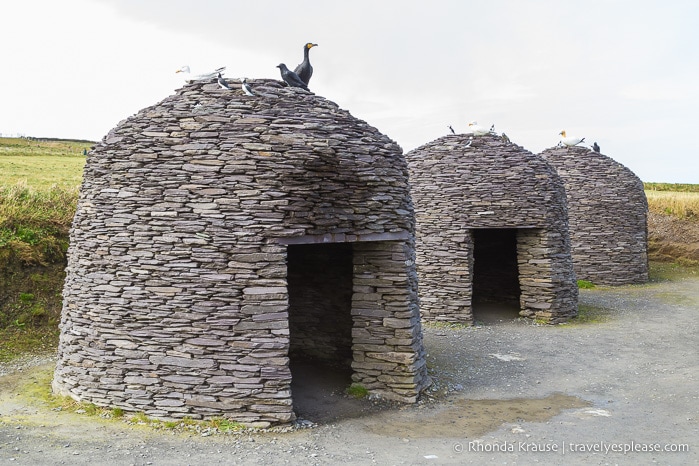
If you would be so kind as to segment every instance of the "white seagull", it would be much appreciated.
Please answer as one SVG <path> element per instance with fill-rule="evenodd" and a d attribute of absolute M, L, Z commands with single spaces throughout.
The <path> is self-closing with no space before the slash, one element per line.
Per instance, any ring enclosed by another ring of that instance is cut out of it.
<path fill-rule="evenodd" d="M 242 78 L 241 83 L 241 87 L 246 95 L 251 96 L 256 96 L 256 95 L 252 90 L 251 86 L 247 82 L 246 78 Z"/>
<path fill-rule="evenodd" d="M 475 121 L 471 121 L 473 122 L 468 123 L 468 125 L 471 131 L 474 135 L 475 136 L 481 136 L 489 133 L 491 131 L 486 128 L 482 126 L 478 125 L 479 124 Z"/>
<path fill-rule="evenodd" d="M 185 77 L 185 81 L 190 82 L 204 80 L 210 80 L 216 78 L 220 73 L 224 71 L 226 67 L 221 67 L 211 72 L 197 75 L 192 75 L 190 68 L 187 64 L 176 70 L 176 73 L 183 73 Z"/>
<path fill-rule="evenodd" d="M 566 136 L 566 132 L 567 131 L 563 130 L 558 134 L 562 136 L 562 140 L 560 141 L 566 146 L 570 146 L 568 147 L 574 146 L 583 142 L 584 142 L 585 137 L 581 138 L 569 137 Z"/>

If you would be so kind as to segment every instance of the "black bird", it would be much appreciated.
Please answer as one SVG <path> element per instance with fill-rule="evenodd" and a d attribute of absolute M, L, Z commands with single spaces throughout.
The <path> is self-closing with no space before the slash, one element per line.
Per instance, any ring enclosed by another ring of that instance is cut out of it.
<path fill-rule="evenodd" d="M 592 147 L 595 152 L 600 153 L 600 148 L 596 141 L 594 142 Z"/>
<path fill-rule="evenodd" d="M 296 73 L 288 69 L 283 62 L 276 67 L 280 69 L 282 79 L 291 87 L 298 87 L 308 91 L 310 90 L 307 86 Z"/>
<path fill-rule="evenodd" d="M 217 79 L 218 85 L 219 83 L 220 88 L 225 89 L 231 90 L 232 89 L 228 84 L 226 81 L 222 76 L 220 72 L 218 72 Z"/>
<path fill-rule="evenodd" d="M 309 52 L 311 48 L 319 44 L 307 43 L 304 46 L 304 58 L 302 62 L 296 67 L 294 71 L 305 84 L 308 85 L 313 72 L 313 68 L 310 63 L 309 58 Z"/>
<path fill-rule="evenodd" d="M 448 127 L 452 134 L 454 135 L 456 134 L 454 130 L 450 124 Z"/>

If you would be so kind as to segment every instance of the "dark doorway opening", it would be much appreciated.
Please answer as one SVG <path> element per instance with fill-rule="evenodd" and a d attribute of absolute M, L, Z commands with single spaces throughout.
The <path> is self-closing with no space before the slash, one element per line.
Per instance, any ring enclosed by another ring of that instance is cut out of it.
<path fill-rule="evenodd" d="M 472 234 L 474 248 L 473 287 L 472 304 L 474 321 L 489 323 L 513 319 L 519 316 L 520 306 L 520 295 L 519 274 L 517 256 L 517 229 L 473 229 Z"/>
<path fill-rule="evenodd" d="M 344 392 L 351 383 L 352 339 L 353 249 L 350 243 L 290 245 L 287 252 L 287 274 L 289 298 L 290 355 L 290 365 L 292 376 L 292 395 L 297 416 L 315 421 L 333 419 L 332 413 L 318 412 L 318 408 L 332 406 L 344 396 Z"/>

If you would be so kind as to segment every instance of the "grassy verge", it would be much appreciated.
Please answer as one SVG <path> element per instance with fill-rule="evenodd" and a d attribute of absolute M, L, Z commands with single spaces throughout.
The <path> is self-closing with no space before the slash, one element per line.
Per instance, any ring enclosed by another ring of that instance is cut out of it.
<path fill-rule="evenodd" d="M 0 329 L 0 341 L 2 341 L 2 345 L 0 345 L 0 362 L 6 362 L 11 361 L 23 355 L 30 354 L 46 354 L 55 352 L 58 344 L 59 332 L 57 325 L 52 326 L 32 327 L 12 327 Z"/>
<path fill-rule="evenodd" d="M 58 326 L 61 309 L 61 293 L 63 281 L 69 229 L 74 214 L 77 201 L 77 190 L 52 187 L 42 190 L 34 190 L 21 183 L 10 187 L 0 186 L 0 342 L 0 361 L 6 361 L 28 352 L 39 353 L 55 348 L 58 338 Z"/>
<path fill-rule="evenodd" d="M 664 214 L 679 218 L 699 221 L 699 184 L 647 183 L 646 182 L 644 187 L 649 209 L 651 212 Z"/>
<path fill-rule="evenodd" d="M 76 209 L 78 189 L 67 189 L 54 186 L 44 190 L 35 190 L 22 183 L 12 186 L 0 186 L 0 261 L 7 262 L 16 259 L 27 265 L 44 265 L 60 261 L 64 258 L 68 243 L 68 232 Z"/>
<path fill-rule="evenodd" d="M 680 262 L 669 262 L 651 261 L 649 269 L 650 282 L 656 282 L 677 280 L 686 277 L 694 277 L 699 276 L 699 266 L 694 264 L 688 264 Z"/>
<path fill-rule="evenodd" d="M 15 390 L 31 403 L 40 405 L 52 410 L 75 414 L 88 417 L 125 423 L 131 426 L 157 430 L 163 430 L 190 434 L 195 433 L 202 435 L 227 434 L 240 433 L 249 429 L 242 424 L 223 417 L 216 417 L 206 420 L 196 420 L 186 417 L 182 419 L 168 421 L 151 418 L 142 412 L 128 413 L 120 407 L 101 407 L 92 403 L 80 402 L 68 397 L 56 395 L 51 391 L 51 383 L 53 376 L 53 367 L 39 367 L 33 369 L 19 382 Z"/>

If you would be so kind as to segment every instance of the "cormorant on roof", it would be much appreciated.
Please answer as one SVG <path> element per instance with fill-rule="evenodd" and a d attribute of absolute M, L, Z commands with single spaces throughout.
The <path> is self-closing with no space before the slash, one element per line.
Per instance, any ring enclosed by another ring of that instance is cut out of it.
<path fill-rule="evenodd" d="M 585 137 L 581 138 L 569 137 L 566 136 L 566 131 L 564 130 L 559 133 L 562 137 L 562 138 L 561 142 L 566 146 L 574 146 L 583 142 L 584 142 Z"/>
<path fill-rule="evenodd" d="M 595 143 L 594 141 L 592 148 L 595 152 L 600 153 L 600 148 L 596 141 Z"/>
<path fill-rule="evenodd" d="M 304 44 L 304 58 L 302 62 L 296 67 L 294 71 L 305 84 L 308 85 L 313 72 L 313 68 L 310 63 L 309 58 L 309 52 L 311 48 L 319 44 L 309 43 Z"/>
<path fill-rule="evenodd" d="M 198 75 L 191 75 L 190 67 L 187 65 L 183 65 L 180 69 L 176 70 L 176 73 L 184 73 L 186 81 L 190 82 L 202 80 L 209 80 L 217 77 L 217 75 L 224 71 L 227 67 L 221 67 L 211 72 Z"/>
<path fill-rule="evenodd" d="M 456 134 L 454 130 L 450 124 L 448 127 L 452 134 L 454 135 Z"/>
<path fill-rule="evenodd" d="M 280 69 L 282 79 L 291 87 L 298 87 L 308 91 L 310 90 L 307 86 L 296 73 L 288 69 L 283 62 L 276 67 Z"/>
<path fill-rule="evenodd" d="M 232 89 L 228 84 L 224 78 L 222 76 L 220 72 L 219 72 L 217 76 L 217 82 L 222 89 L 225 89 L 232 90 Z"/>
<path fill-rule="evenodd" d="M 247 83 L 246 78 L 242 78 L 241 85 L 241 87 L 245 94 L 249 96 L 256 96 L 256 95 L 252 90 L 251 86 Z"/>

